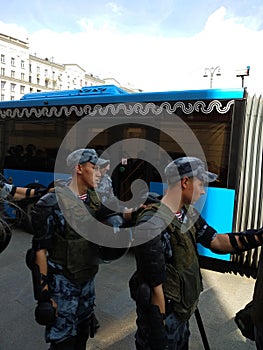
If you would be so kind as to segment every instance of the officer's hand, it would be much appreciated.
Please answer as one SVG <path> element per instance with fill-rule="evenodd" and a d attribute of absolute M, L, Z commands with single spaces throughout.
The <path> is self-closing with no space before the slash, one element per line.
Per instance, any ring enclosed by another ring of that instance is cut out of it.
<path fill-rule="evenodd" d="M 52 299 L 51 300 L 52 305 L 55 310 L 55 313 L 57 317 L 58 310 L 57 312 L 58 307 L 57 303 Z"/>
<path fill-rule="evenodd" d="M 50 301 L 38 301 L 35 311 L 35 319 L 37 323 L 41 325 L 50 326 L 54 324 L 56 320 L 57 312 L 56 308 L 53 305 L 53 300 L 48 300 Z"/>

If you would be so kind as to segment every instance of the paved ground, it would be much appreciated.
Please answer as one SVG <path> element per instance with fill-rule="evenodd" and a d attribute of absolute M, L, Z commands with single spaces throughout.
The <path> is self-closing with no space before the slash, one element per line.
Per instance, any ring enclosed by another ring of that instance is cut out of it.
<path fill-rule="evenodd" d="M 32 236 L 20 230 L 16 230 L 8 247 L 0 256 L 0 306 L 1 310 L 0 327 L 0 350 L 47 350 L 48 346 L 44 341 L 44 328 L 36 324 L 34 320 L 34 304 L 30 272 L 25 265 L 24 261 L 25 253 L 30 244 Z M 102 325 L 95 338 L 89 341 L 87 350 L 134 350 L 135 314 L 134 303 L 129 297 L 128 286 L 127 282 L 134 269 L 134 259 L 132 254 L 128 254 L 116 262 L 102 266 L 98 275 L 96 287 L 97 293 L 97 307 L 96 313 Z M 224 274 L 203 270 L 203 274 L 205 289 L 201 296 L 199 307 L 205 327 L 211 350 L 256 350 L 254 343 L 245 339 L 237 329 L 233 320 L 236 311 L 243 307 L 251 298 L 255 280 L 232 274 Z M 191 321 L 191 339 L 190 350 L 199 350 L 204 349 L 194 316 Z"/>

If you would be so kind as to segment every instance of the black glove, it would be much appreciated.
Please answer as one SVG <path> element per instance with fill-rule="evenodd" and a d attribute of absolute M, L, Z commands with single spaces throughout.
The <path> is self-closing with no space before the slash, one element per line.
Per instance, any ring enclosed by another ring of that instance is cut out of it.
<path fill-rule="evenodd" d="M 47 301 L 38 301 L 35 311 L 35 319 L 37 323 L 41 325 L 50 326 L 54 324 L 56 319 L 56 311 L 52 304 L 51 300 Z"/>
<path fill-rule="evenodd" d="M 150 327 L 149 343 L 152 350 L 168 350 L 168 341 L 167 334 L 163 321 L 163 315 L 161 314 L 158 306 L 152 304 L 150 305 L 149 306 L 147 316 Z"/>
<path fill-rule="evenodd" d="M 48 189 L 45 187 L 36 187 L 35 189 L 34 196 L 42 197 L 43 196 L 48 192 Z"/>

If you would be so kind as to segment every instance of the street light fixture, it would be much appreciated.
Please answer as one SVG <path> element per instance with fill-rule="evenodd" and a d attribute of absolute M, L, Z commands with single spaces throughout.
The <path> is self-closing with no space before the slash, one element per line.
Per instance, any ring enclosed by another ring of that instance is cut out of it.
<path fill-rule="evenodd" d="M 210 74 L 210 88 L 212 88 L 214 74 L 216 73 L 217 76 L 221 76 L 220 66 L 216 66 L 218 67 L 205 68 L 205 71 L 203 77 L 207 77 L 209 76 L 208 73 Z"/>
<path fill-rule="evenodd" d="M 244 69 L 238 69 L 236 72 L 236 77 L 241 77 L 242 81 L 242 89 L 244 86 L 244 78 L 245 76 L 249 76 L 250 68 L 250 66 L 248 66 Z"/>

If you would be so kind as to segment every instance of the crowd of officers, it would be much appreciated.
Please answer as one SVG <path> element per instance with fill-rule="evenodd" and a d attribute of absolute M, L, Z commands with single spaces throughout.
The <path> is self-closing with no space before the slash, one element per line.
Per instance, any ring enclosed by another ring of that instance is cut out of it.
<path fill-rule="evenodd" d="M 136 270 L 132 276 L 128 276 L 130 293 L 136 304 L 137 319 L 136 323 L 135 346 L 136 350 L 187 350 L 189 345 L 189 319 L 197 308 L 199 296 L 202 291 L 202 280 L 198 259 L 197 242 L 215 252 L 226 253 L 239 253 L 261 246 L 263 242 L 263 228 L 250 229 L 242 232 L 217 234 L 216 230 L 205 221 L 193 205 L 205 192 L 205 185 L 216 181 L 217 175 L 206 170 L 205 165 L 200 159 L 193 157 L 184 157 L 176 159 L 167 165 L 164 171 L 168 186 L 164 196 L 150 196 L 136 208 L 121 208 L 112 190 L 111 180 L 107 173 L 110 161 L 98 157 L 94 149 L 78 149 L 67 156 L 66 163 L 71 172 L 71 177 L 67 183 L 56 184 L 55 188 L 42 196 L 36 190 L 21 188 L 1 182 L 1 197 L 12 196 L 19 199 L 39 195 L 39 199 L 33 208 L 31 218 L 33 234 L 32 245 L 26 255 L 26 262 L 32 273 L 34 296 L 36 300 L 35 319 L 41 325 L 46 326 L 45 339 L 50 345 L 50 350 L 85 350 L 89 337 L 93 337 L 99 325 L 94 313 L 95 299 L 95 277 L 99 269 L 99 264 L 106 259 L 104 253 L 109 260 L 126 250 L 125 244 L 133 246 L 136 262 Z M 259 350 L 263 350 L 263 266 L 260 260 L 251 315 L 253 320 L 256 345 Z M 132 236 L 126 233 L 128 228 L 132 228 Z"/>

